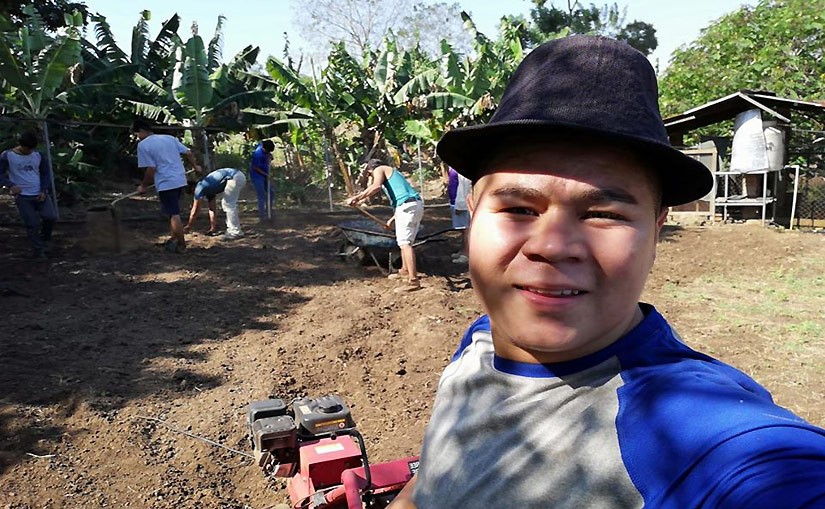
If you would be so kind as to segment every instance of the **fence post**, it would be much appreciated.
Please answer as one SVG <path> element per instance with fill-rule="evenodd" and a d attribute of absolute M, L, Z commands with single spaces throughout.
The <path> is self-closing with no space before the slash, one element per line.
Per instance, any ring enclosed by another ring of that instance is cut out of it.
<path fill-rule="evenodd" d="M 50 177 L 51 194 L 51 198 L 56 215 L 56 219 L 59 220 L 60 216 L 57 199 L 54 174 L 54 168 L 53 168 L 50 144 L 50 138 L 47 120 L 42 122 L 43 127 L 45 147 L 46 147 L 46 154 Z"/>
<path fill-rule="evenodd" d="M 326 185 L 328 194 L 329 206 L 329 211 L 333 212 L 333 204 L 332 185 L 333 187 L 332 178 L 332 173 L 330 167 L 331 165 L 328 142 L 324 137 L 323 142 L 324 164 L 326 176 Z"/>
<path fill-rule="evenodd" d="M 421 194 L 423 200 L 424 191 L 424 187 L 422 167 L 421 159 L 420 140 L 418 137 L 417 142 L 418 169 L 419 186 Z"/>
<path fill-rule="evenodd" d="M 789 230 L 793 230 L 794 224 L 794 218 L 796 211 L 798 195 L 798 189 L 800 169 L 799 165 L 794 165 L 793 168 L 795 169 L 794 188 L 791 212 L 789 224 Z"/>

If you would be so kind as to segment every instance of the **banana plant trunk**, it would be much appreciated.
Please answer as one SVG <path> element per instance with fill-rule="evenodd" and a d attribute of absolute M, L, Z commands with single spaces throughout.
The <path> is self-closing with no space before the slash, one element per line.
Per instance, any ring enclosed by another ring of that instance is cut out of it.
<path fill-rule="evenodd" d="M 344 161 L 339 144 L 332 130 L 327 130 L 326 134 L 333 152 L 333 154 L 343 178 L 346 192 L 348 196 L 354 194 L 350 173 Z"/>
<path fill-rule="evenodd" d="M 209 142 L 207 134 L 205 129 L 201 129 L 201 141 L 203 146 L 204 174 L 207 175 L 213 170 L 213 165 L 211 157 Z"/>

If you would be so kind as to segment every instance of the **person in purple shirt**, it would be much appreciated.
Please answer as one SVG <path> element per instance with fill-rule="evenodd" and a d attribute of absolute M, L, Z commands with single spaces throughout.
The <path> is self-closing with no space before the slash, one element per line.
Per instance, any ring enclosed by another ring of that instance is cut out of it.
<path fill-rule="evenodd" d="M 466 230 L 469 225 L 469 221 L 470 217 L 467 205 L 467 197 L 470 191 L 472 184 L 467 178 L 461 175 L 453 168 L 449 167 L 447 176 L 448 182 L 448 195 L 450 203 L 451 214 L 451 218 L 453 229 L 460 230 L 464 233 L 463 239 L 466 245 Z M 467 263 L 469 259 L 463 250 L 451 254 L 453 263 L 462 264 Z"/>
<path fill-rule="evenodd" d="M 50 180 L 50 170 L 46 158 L 39 152 L 35 150 L 38 143 L 37 136 L 31 132 L 25 132 L 19 136 L 17 147 L 0 152 L 0 187 L 8 188 L 13 196 L 33 250 L 33 258 L 38 259 L 45 259 L 51 246 L 52 229 L 57 217 L 53 201 L 49 196 Z"/>
<path fill-rule="evenodd" d="M 272 159 L 272 153 L 274 150 L 274 143 L 270 140 L 263 140 L 258 146 L 253 153 L 250 165 L 250 177 L 256 192 L 257 198 L 259 219 L 263 220 L 271 218 L 274 201 L 274 190 L 269 175 L 269 171 Z"/>

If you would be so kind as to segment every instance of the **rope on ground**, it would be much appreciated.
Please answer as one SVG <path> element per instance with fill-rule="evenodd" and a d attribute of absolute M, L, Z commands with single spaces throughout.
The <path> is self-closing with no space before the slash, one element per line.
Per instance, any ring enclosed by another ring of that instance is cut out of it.
<path fill-rule="evenodd" d="M 137 415 L 132 419 L 141 419 L 158 423 L 173 431 L 201 441 L 206 443 L 226 450 L 231 452 L 254 460 L 254 455 L 234 449 L 211 440 L 174 427 L 170 425 L 163 420 L 157 418 Z"/>

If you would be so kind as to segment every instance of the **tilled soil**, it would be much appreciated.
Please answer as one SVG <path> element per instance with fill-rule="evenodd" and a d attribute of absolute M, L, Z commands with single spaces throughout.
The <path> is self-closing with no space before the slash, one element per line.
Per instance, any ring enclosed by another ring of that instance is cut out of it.
<path fill-rule="evenodd" d="M 163 252 L 164 222 L 152 219 L 121 222 L 126 249 L 121 255 L 106 251 L 98 229 L 83 220 L 58 225 L 55 252 L 48 263 L 23 260 L 26 244 L 22 229 L 8 222 L 0 228 L 1 246 L 0 305 L 4 319 L 0 340 L 0 508 L 150 507 L 155 508 L 262 508 L 286 500 L 282 480 L 267 479 L 247 457 L 194 438 L 199 436 L 249 454 L 244 408 L 252 400 L 340 394 L 349 404 L 373 461 L 387 460 L 418 453 L 438 379 L 468 324 L 481 312 L 464 266 L 450 263 L 450 254 L 461 249 L 461 236 L 450 232 L 418 248 L 424 288 L 404 295 L 392 291 L 400 283 L 387 279 L 378 267 L 339 256 L 344 240 L 336 224 L 362 217 L 353 212 L 322 213 L 279 211 L 274 222 L 258 223 L 244 214 L 246 238 L 231 242 L 193 232 L 185 255 Z M 725 226 L 706 229 L 670 229 L 664 239 L 645 300 L 656 304 L 688 341 L 742 368 L 772 389 L 778 401 L 821 426 L 825 421 L 822 366 L 799 366 L 798 358 L 764 360 L 759 338 L 746 337 L 736 328 L 709 328 L 698 305 L 681 306 L 673 286 L 738 270 L 745 259 L 754 270 L 768 270 L 787 261 L 788 255 L 825 257 L 823 237 L 744 226 Z M 449 226 L 448 208 L 427 208 L 425 223 L 430 232 Z"/>

